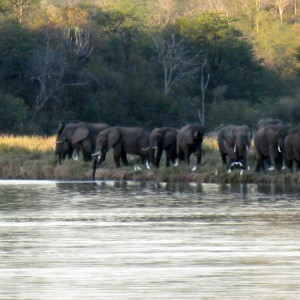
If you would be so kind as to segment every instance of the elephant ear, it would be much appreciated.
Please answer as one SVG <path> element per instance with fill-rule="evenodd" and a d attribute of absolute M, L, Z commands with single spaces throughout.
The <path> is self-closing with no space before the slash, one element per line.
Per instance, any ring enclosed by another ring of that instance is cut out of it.
<path fill-rule="evenodd" d="M 73 144 L 75 144 L 87 138 L 89 134 L 89 130 L 84 126 L 79 126 L 74 132 L 72 136 L 72 138 L 71 140 Z"/>
<path fill-rule="evenodd" d="M 121 137 L 120 130 L 117 128 L 112 128 L 109 133 L 108 136 L 108 148 L 113 147 L 120 141 Z"/>

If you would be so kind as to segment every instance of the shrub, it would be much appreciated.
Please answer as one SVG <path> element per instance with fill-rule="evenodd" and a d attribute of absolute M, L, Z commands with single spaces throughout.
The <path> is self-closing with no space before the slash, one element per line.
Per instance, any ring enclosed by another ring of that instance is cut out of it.
<path fill-rule="evenodd" d="M 21 131 L 23 126 L 23 122 L 24 122 L 27 115 L 27 111 L 25 103 L 23 99 L 14 96 L 9 94 L 4 94 L 0 93 L 0 130 L 5 133 L 9 133 Z"/>

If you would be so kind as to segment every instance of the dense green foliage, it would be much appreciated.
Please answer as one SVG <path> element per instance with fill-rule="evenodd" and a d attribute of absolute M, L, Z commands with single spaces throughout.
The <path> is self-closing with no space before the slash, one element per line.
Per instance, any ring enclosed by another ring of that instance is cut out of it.
<path fill-rule="evenodd" d="M 189 122 L 199 121 L 198 111 L 202 109 L 201 103 L 205 103 L 206 125 L 210 131 L 222 124 L 231 123 L 239 124 L 244 123 L 254 127 L 260 117 L 277 117 L 293 124 L 299 124 L 300 40 L 299 14 L 295 8 L 298 3 L 292 0 L 284 7 L 283 14 L 279 14 L 279 1 L 266 0 L 259 2 L 251 0 L 218 1 L 219 7 L 209 1 L 177 0 L 130 0 L 82 1 L 68 2 L 28 0 L 20 1 L 5 0 L 0 2 L 0 76 L 1 132 L 54 133 L 60 120 L 104 121 L 112 125 L 141 125 L 150 129 L 156 126 L 173 126 L 178 128 Z"/>

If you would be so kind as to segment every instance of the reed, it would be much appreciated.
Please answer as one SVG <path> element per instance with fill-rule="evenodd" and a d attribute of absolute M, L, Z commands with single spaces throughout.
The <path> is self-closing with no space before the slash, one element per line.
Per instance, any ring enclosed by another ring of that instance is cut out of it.
<path fill-rule="evenodd" d="M 25 136 L 17 135 L 0 135 L 0 149 L 15 148 L 21 148 L 26 149 L 30 151 L 34 151 L 49 152 L 54 151 L 55 147 L 55 142 L 56 138 L 54 135 L 49 137 L 43 136 L 36 136 L 38 135 L 31 136 L 23 135 Z M 205 146 L 214 150 L 218 149 L 217 139 L 212 137 L 206 137 L 203 142 L 204 146 Z"/>

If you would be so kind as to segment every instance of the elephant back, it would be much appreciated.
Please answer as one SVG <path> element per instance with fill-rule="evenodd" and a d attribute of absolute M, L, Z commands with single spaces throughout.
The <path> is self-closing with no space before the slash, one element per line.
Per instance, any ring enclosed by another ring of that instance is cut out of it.
<path fill-rule="evenodd" d="M 205 130 L 203 126 L 197 123 L 192 123 L 194 124 L 188 124 L 182 127 L 179 131 L 177 137 L 177 143 L 182 144 L 189 144 L 191 145 L 200 144 L 202 143 Z"/>

